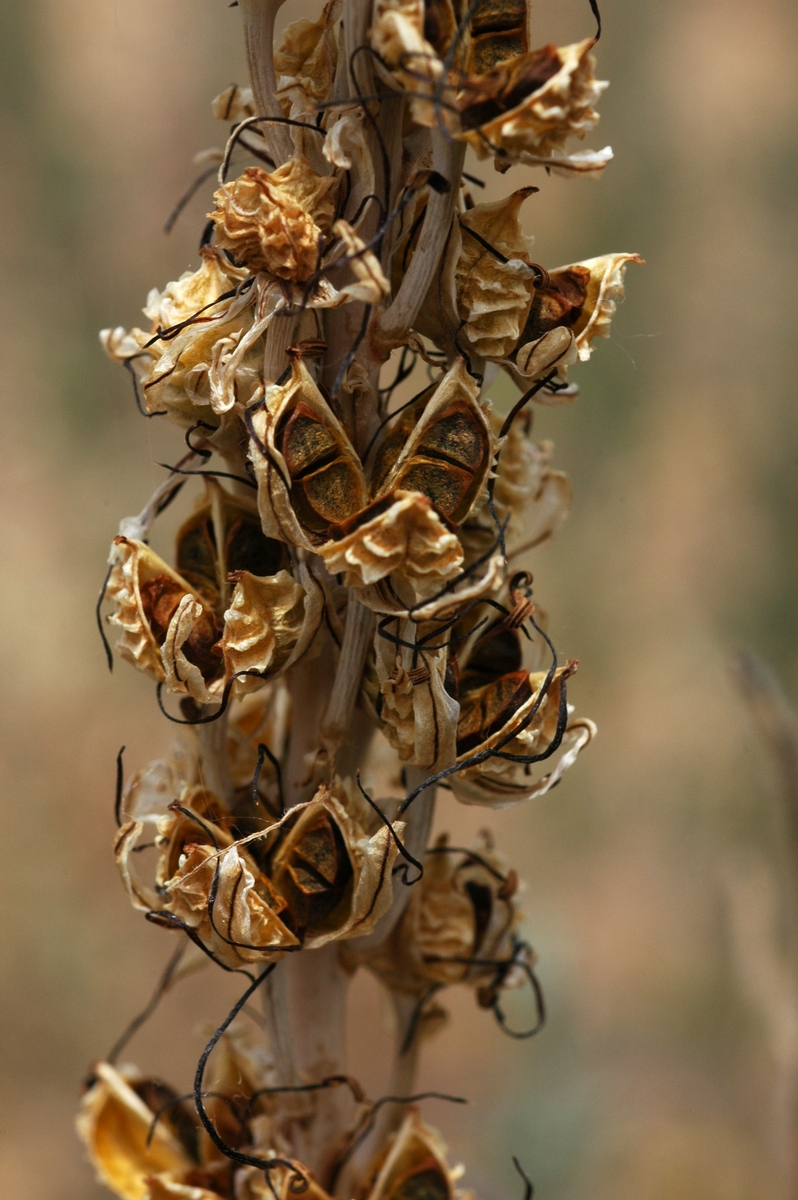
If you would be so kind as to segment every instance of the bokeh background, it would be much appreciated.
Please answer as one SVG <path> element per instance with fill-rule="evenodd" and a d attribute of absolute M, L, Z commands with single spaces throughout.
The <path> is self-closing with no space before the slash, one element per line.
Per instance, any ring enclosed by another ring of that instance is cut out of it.
<path fill-rule="evenodd" d="M 504 184 L 540 183 L 525 209 L 541 261 L 551 266 L 608 251 L 639 251 L 649 265 L 631 268 L 612 337 L 577 374 L 584 394 L 573 406 L 537 412 L 537 433 L 553 439 L 576 490 L 572 514 L 556 544 L 535 560 L 536 588 L 561 651 L 583 662 L 573 690 L 580 711 L 597 719 L 601 735 L 560 788 L 536 804 L 496 816 L 443 801 L 440 822 L 464 839 L 488 823 L 527 881 L 527 931 L 538 951 L 551 1020 L 533 1043 L 507 1041 L 466 992 L 446 997 L 453 1021 L 427 1053 L 422 1085 L 471 1097 L 468 1110 L 427 1106 L 482 1199 L 521 1195 L 509 1155 L 520 1155 L 542 1200 L 768 1200 L 796 1194 L 789 1167 L 796 1038 L 784 934 L 783 844 L 773 772 L 728 664 L 740 646 L 756 650 L 797 698 L 798 490 L 795 321 L 798 14 L 789 0 L 605 0 L 599 75 L 612 81 L 591 146 L 613 145 L 617 156 L 600 184 L 513 172 Z M 191 266 L 208 193 L 199 194 L 168 239 L 161 227 L 194 173 L 192 154 L 224 137 L 208 112 L 211 96 L 244 75 L 238 14 L 216 0 L 5 0 L 0 7 L 0 383 L 3 405 L 0 498 L 2 861 L 0 1167 L 3 1194 L 21 1200 L 93 1200 L 101 1195 L 71 1128 L 82 1076 L 145 1001 L 172 943 L 129 909 L 111 862 L 114 756 L 124 741 L 130 769 L 167 750 L 172 733 L 157 713 L 151 685 L 122 664 L 108 676 L 92 610 L 119 515 L 139 510 L 178 439 L 135 414 L 128 378 L 101 356 L 96 329 L 135 321 L 147 292 Z M 179 985 L 129 1055 L 183 1088 L 204 1036 L 225 1014 L 239 982 L 208 972 Z M 377 1095 L 389 1045 L 377 990 L 366 979 L 357 983 L 352 1063 Z M 542 0 L 534 9 L 539 42 L 577 40 L 593 30 L 587 0 Z M 292 0 L 281 14 L 291 20 L 306 10 Z"/>

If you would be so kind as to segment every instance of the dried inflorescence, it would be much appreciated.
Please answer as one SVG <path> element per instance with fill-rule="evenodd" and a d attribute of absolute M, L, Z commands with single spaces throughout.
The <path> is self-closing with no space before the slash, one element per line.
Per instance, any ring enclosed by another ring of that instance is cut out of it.
<path fill-rule="evenodd" d="M 104 330 L 103 345 L 130 372 L 140 412 L 178 424 L 189 448 L 139 514 L 120 522 L 100 602 L 120 655 L 156 683 L 161 712 L 184 730 L 171 761 L 157 761 L 128 778 L 118 757 L 116 861 L 132 905 L 190 949 L 191 971 L 212 962 L 251 981 L 203 1053 L 189 1097 L 130 1067 L 113 1065 L 137 1022 L 89 1079 L 78 1126 L 101 1179 L 124 1200 L 284 1200 L 306 1192 L 311 1200 L 455 1200 L 457 1173 L 411 1103 L 419 1043 L 441 1024 L 436 992 L 463 983 L 512 1037 L 532 1036 L 545 1020 L 543 997 L 518 905 L 519 879 L 485 835 L 470 849 L 430 838 L 437 785 L 462 803 L 500 809 L 552 790 L 595 734 L 592 722 L 575 714 L 566 692 L 578 664 L 559 657 L 533 595 L 527 557 L 554 537 L 570 509 L 570 482 L 553 464 L 553 444 L 534 440 L 530 402 L 560 405 L 578 393 L 568 374 L 608 332 L 633 254 L 611 254 L 553 269 L 538 262 L 521 210 L 538 188 L 526 185 L 476 204 L 469 189 L 484 181 L 462 171 L 467 150 L 504 173 L 517 162 L 565 174 L 600 174 L 611 153 L 570 149 L 598 120 L 593 37 L 566 47 L 536 46 L 527 0 L 329 0 L 314 20 L 296 21 L 273 48 L 274 18 L 282 0 L 240 0 L 252 87 L 230 86 L 213 101 L 213 114 L 229 126 L 226 146 L 200 156 L 220 165 L 196 268 L 146 299 L 147 328 Z M 363 966 L 384 984 L 396 1017 L 392 1094 L 372 1103 L 345 1071 L 343 1019 L 348 979 Z M 157 519 L 194 475 L 203 476 L 200 497 L 178 526 L 173 553 L 150 545 Z M 505 1018 L 503 992 L 526 982 L 536 1009 L 527 1028 Z M 243 1022 L 260 988 L 268 1047 L 245 1045 Z M 499 409 L 490 396 L 497 373 L 520 388 L 517 402 Z M 174 958 L 147 1009 L 176 981 Z"/>

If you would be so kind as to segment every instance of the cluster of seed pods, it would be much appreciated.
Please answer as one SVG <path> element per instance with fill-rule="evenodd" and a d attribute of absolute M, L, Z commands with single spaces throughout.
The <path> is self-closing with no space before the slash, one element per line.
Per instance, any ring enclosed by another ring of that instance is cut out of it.
<path fill-rule="evenodd" d="M 274 46 L 275 0 L 239 0 L 252 86 L 226 88 L 212 109 L 229 126 L 215 189 L 196 268 L 147 298 L 148 328 L 104 330 L 103 346 L 129 372 L 142 416 L 172 420 L 185 432 L 187 452 L 138 514 L 120 522 L 97 611 L 110 665 L 115 651 L 152 680 L 163 716 L 180 728 L 173 756 L 133 770 L 118 758 L 116 861 L 132 906 L 171 937 L 175 950 L 148 1009 L 182 977 L 203 967 L 241 974 L 243 993 L 201 1055 L 192 1089 L 182 1094 L 120 1059 L 138 1020 L 88 1078 L 78 1126 L 99 1176 L 122 1200 L 283 1200 L 307 1191 L 317 1200 L 452 1200 L 461 1193 L 439 1137 L 420 1117 L 415 1079 L 420 1047 L 447 1019 L 438 994 L 455 983 L 467 986 L 504 1032 L 523 1039 L 539 1031 L 546 1015 L 533 950 L 522 936 L 518 878 L 488 836 L 465 848 L 433 829 L 436 789 L 446 787 L 459 802 L 498 809 L 543 795 L 558 783 L 596 732 L 566 698 L 576 662 L 560 660 L 532 594 L 531 555 L 553 537 L 569 510 L 569 481 L 552 466 L 552 444 L 533 441 L 530 403 L 562 404 L 578 394 L 567 373 L 609 329 L 631 254 L 611 254 L 552 270 L 535 262 L 519 210 L 536 188 L 523 186 L 497 202 L 475 203 L 466 153 L 505 172 L 518 163 L 562 174 L 601 174 L 611 152 L 569 149 L 596 124 L 593 37 L 572 46 L 537 48 L 527 0 L 329 0 L 316 19 L 291 23 Z M 395 1025 L 393 1049 L 385 1052 L 390 1094 L 372 1101 L 347 1071 L 343 1032 L 348 984 L 359 969 L 371 971 L 386 989 Z M 161 512 L 193 488 L 198 492 L 167 559 L 149 544 Z M 526 1027 L 508 1019 L 505 990 L 526 986 L 532 1002 Z M 520 389 L 510 412 L 496 412 L 489 389 L 501 371 Z"/>

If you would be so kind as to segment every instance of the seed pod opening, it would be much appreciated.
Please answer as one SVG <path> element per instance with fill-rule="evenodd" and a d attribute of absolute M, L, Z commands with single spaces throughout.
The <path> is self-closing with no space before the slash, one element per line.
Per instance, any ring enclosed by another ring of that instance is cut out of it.
<path fill-rule="evenodd" d="M 290 379 L 283 385 L 273 385 L 267 389 L 263 408 L 253 414 L 251 452 L 259 484 L 258 500 L 263 528 L 267 535 L 313 550 L 328 539 L 331 527 L 345 523 L 367 504 L 367 492 L 361 464 L 341 423 L 322 393 L 300 356 L 293 359 Z"/>
<path fill-rule="evenodd" d="M 419 492 L 428 497 L 440 514 L 456 526 L 466 518 L 482 493 L 491 467 L 494 441 L 484 409 L 477 400 L 478 389 L 461 360 L 457 360 L 435 388 L 413 426 L 408 429 L 409 420 L 385 439 L 388 445 L 385 451 L 381 448 L 376 461 L 375 498 L 380 498 L 397 489 Z M 409 433 L 404 445 L 393 459 L 400 438 L 407 428 Z"/>

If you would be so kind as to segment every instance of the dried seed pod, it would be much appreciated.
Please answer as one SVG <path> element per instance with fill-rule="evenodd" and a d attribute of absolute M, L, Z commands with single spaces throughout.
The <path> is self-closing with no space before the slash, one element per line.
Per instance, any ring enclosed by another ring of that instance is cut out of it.
<path fill-rule="evenodd" d="M 586 719 L 572 719 L 570 707 L 563 729 L 561 707 L 563 685 L 577 667 L 572 661 L 556 671 L 545 691 L 546 670 L 529 671 L 523 667 L 518 632 L 500 621 L 465 647 L 460 672 L 460 713 L 457 732 L 457 763 L 462 763 L 493 748 L 522 759 L 516 762 L 497 756 L 459 770 L 450 780 L 454 796 L 463 802 L 503 808 L 549 791 L 596 733 L 594 724 Z M 541 760 L 534 775 L 532 766 L 524 763 L 523 758 L 542 754 L 554 745 L 559 733 L 563 735 L 556 758 Z"/>
<path fill-rule="evenodd" d="M 456 1174 L 446 1164 L 446 1149 L 438 1135 L 422 1122 L 415 1109 L 411 1109 L 385 1151 L 380 1155 L 373 1171 L 373 1181 L 367 1191 L 367 1200 L 428 1200 L 456 1200 L 459 1194 L 455 1188 Z"/>
<path fill-rule="evenodd" d="M 471 852 L 447 849 L 447 835 L 442 835 L 425 857 L 425 874 L 414 888 L 410 901 L 391 937 L 366 964 L 393 992 L 423 997 L 433 985 L 468 984 L 476 988 L 488 986 L 496 977 L 499 964 L 513 964 L 516 947 L 515 933 L 520 917 L 517 906 L 517 876 L 491 850 L 480 844 Z M 522 981 L 518 971 L 510 966 L 500 986 L 515 986 Z"/>
<path fill-rule="evenodd" d="M 343 427 L 314 381 L 301 357 L 294 357 L 291 376 L 285 384 L 267 387 L 263 408 L 253 414 L 252 425 L 256 440 L 251 441 L 251 453 L 259 485 L 258 500 L 263 528 L 267 535 L 313 550 L 328 540 L 331 527 L 343 524 L 366 504 L 366 488 L 361 464 Z"/>
<path fill-rule="evenodd" d="M 213 611 L 189 585 L 144 543 L 120 536 L 115 539 L 112 551 L 112 568 L 106 593 L 114 608 L 108 621 L 123 630 L 117 646 L 122 656 L 159 681 L 165 681 L 174 667 L 168 649 L 166 661 L 163 650 L 168 638 L 173 652 L 179 625 L 181 660 L 199 672 L 203 691 L 209 686 L 218 685 L 224 672 L 221 653 L 214 653 L 222 633 L 221 625 Z M 187 685 L 178 689 L 187 692 Z"/>
<path fill-rule="evenodd" d="M 181 1138 L 173 1120 L 159 1120 L 148 1146 L 147 1142 L 154 1112 L 146 1100 L 152 1097 L 153 1082 L 131 1067 L 118 1071 L 108 1063 L 98 1063 L 93 1070 L 91 1083 L 83 1098 L 76 1125 L 100 1181 L 108 1187 L 122 1200 L 149 1200 L 149 1177 L 167 1175 L 182 1180 L 200 1165 L 197 1149 L 186 1145 L 187 1138 Z M 163 1103 L 163 1099 L 156 1101 L 155 1110 Z"/>
<path fill-rule="evenodd" d="M 305 282 L 317 268 L 320 257 L 320 245 L 323 234 L 329 230 L 334 220 L 335 204 L 331 193 L 338 183 L 333 177 L 318 175 L 302 155 L 294 157 L 270 174 L 259 167 L 249 167 L 235 180 L 220 187 L 214 194 L 215 210 L 208 215 L 215 225 L 218 246 L 231 252 L 235 260 L 255 272 L 263 271 L 277 278 L 296 283 Z"/>
<path fill-rule="evenodd" d="M 594 107 L 606 85 L 594 78 L 595 59 L 591 53 L 593 38 L 580 43 L 558 48 L 551 45 L 523 54 L 497 67 L 480 78 L 470 80 L 461 103 L 462 136 L 482 159 L 492 155 L 501 170 L 516 161 L 538 162 L 557 155 L 571 136 L 583 138 L 599 120 Z"/>
<path fill-rule="evenodd" d="M 226 643 L 223 639 L 224 608 L 230 596 L 229 573 L 262 573 L 268 578 L 281 577 L 280 585 L 261 580 L 263 589 L 292 594 L 292 604 L 298 600 L 284 566 L 289 560 L 284 544 L 263 535 L 255 506 L 245 499 L 233 496 L 209 479 L 204 498 L 178 532 L 176 555 L 178 574 L 142 542 L 121 536 L 115 539 L 107 596 L 115 608 L 108 620 L 124 629 L 118 646 L 122 655 L 166 685 L 169 691 L 190 696 L 198 704 L 206 704 L 218 696 L 230 674 L 241 638 L 241 653 L 248 653 L 239 604 L 231 608 L 231 631 Z M 312 586 L 302 620 L 285 621 L 285 613 L 278 611 L 267 632 L 268 614 L 260 612 L 262 670 L 272 672 L 281 669 L 304 630 L 303 653 L 319 621 L 318 604 L 313 598 L 319 589 Z M 264 659 L 271 637 L 275 638 L 270 657 Z M 225 663 L 225 648 L 229 646 L 232 657 Z"/>
<path fill-rule="evenodd" d="M 221 823 L 223 809 L 217 798 L 201 787 L 184 784 L 179 795 L 179 809 L 171 805 L 165 814 L 136 812 L 136 818 L 121 827 L 114 846 L 117 865 L 133 906 L 145 912 L 163 913 L 174 917 L 199 940 L 220 963 L 237 970 L 243 963 L 276 961 L 286 951 L 298 945 L 298 939 L 285 922 L 287 904 L 249 853 L 249 848 L 235 843 L 226 825 Z M 135 849 L 146 824 L 156 824 L 158 857 L 153 886 L 142 881 L 133 869 Z"/>
<path fill-rule="evenodd" d="M 436 626 L 419 625 L 409 620 L 398 619 L 377 630 L 374 643 L 374 657 L 364 676 L 363 695 L 369 709 L 403 762 L 416 766 L 440 769 L 454 761 L 458 708 L 456 700 L 447 689 L 452 687 L 447 650 L 428 650 L 422 646 L 419 653 L 414 653 L 413 645 L 426 634 L 433 633 L 430 644 L 434 645 L 444 639 L 435 636 Z M 397 648 L 395 638 L 407 644 Z"/>
<path fill-rule="evenodd" d="M 276 1166 L 271 1169 L 267 1180 L 262 1170 L 250 1167 L 240 1170 L 236 1176 L 236 1200 L 276 1200 L 296 1200 L 297 1194 L 296 1172 L 282 1166 Z M 302 1190 L 301 1195 L 305 1200 L 330 1200 L 327 1194 L 311 1175 L 306 1180 L 307 1187 Z"/>
<path fill-rule="evenodd" d="M 355 789 L 336 778 L 331 785 L 322 784 L 311 802 L 293 817 L 289 817 L 270 856 L 268 870 L 273 885 L 286 899 L 287 907 L 283 917 L 307 948 L 316 948 L 332 940 L 355 937 L 368 934 L 392 902 L 391 870 L 398 849 L 383 825 L 374 831 L 375 817 Z M 395 827 L 400 834 L 404 826 L 400 821 Z"/>
<path fill-rule="evenodd" d="M 256 287 L 243 288 L 249 272 L 236 267 L 210 246 L 201 250 L 201 265 L 195 272 L 187 272 L 161 292 L 151 290 L 144 311 L 152 323 L 149 333 L 135 328 L 128 334 L 123 329 L 103 330 L 100 337 L 108 354 L 115 360 L 129 363 L 138 383 L 139 393 L 147 412 L 167 413 L 183 425 L 191 424 L 199 417 L 216 427 L 235 404 L 246 405 L 261 382 L 264 336 L 280 293 L 264 294 Z"/>
<path fill-rule="evenodd" d="M 433 391 L 394 461 L 390 461 L 397 446 L 395 434 L 387 438 L 376 458 L 372 487 L 373 496 L 379 501 L 398 489 L 419 492 L 430 499 L 439 513 L 454 525 L 460 524 L 483 497 L 495 450 L 495 443 L 486 414 L 489 408 L 479 402 L 477 385 L 467 371 L 462 359 L 458 359 L 443 377 Z"/>

